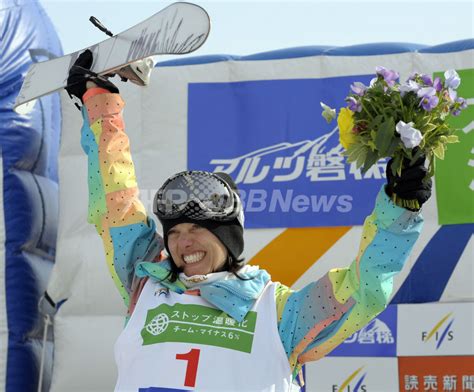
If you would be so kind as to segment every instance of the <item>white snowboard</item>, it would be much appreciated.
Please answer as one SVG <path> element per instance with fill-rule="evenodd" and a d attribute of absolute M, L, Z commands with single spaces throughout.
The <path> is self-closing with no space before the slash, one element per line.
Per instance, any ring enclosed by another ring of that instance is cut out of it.
<path fill-rule="evenodd" d="M 147 57 L 163 54 L 184 54 L 192 52 L 199 48 L 207 39 L 210 29 L 210 22 L 208 14 L 203 8 L 191 3 L 179 2 L 171 5 L 142 22 L 127 30 L 88 48 L 93 52 L 94 61 L 91 70 L 98 74 L 106 74 Z M 25 113 L 31 110 L 35 103 L 35 99 L 66 87 L 69 70 L 79 56 L 86 48 L 77 52 L 47 61 L 31 65 L 26 75 L 14 105 L 14 110 L 19 113 Z"/>

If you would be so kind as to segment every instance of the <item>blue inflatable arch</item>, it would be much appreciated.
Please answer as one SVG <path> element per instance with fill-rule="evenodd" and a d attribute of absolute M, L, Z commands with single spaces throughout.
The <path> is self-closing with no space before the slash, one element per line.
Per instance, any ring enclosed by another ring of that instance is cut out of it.
<path fill-rule="evenodd" d="M 56 94 L 39 99 L 33 111 L 28 116 L 19 116 L 11 109 L 21 86 L 23 77 L 32 61 L 41 61 L 49 57 L 62 55 L 62 50 L 55 30 L 38 1 L 1 1 L 0 22 L 2 49 L 0 60 L 0 129 L 3 201 L 1 208 L 3 241 L 1 245 L 0 298 L 0 390 L 8 392 L 37 392 L 43 344 L 43 318 L 38 311 L 38 302 L 45 289 L 54 262 L 58 211 L 58 190 L 57 159 L 61 118 L 59 96 Z M 46 340 L 42 390 L 47 391 L 52 365 L 52 341 L 50 332 Z"/>

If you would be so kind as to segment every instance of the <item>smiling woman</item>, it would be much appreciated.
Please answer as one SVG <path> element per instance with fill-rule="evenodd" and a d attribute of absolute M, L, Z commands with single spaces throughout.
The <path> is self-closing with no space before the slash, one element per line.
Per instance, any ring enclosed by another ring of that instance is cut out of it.
<path fill-rule="evenodd" d="M 235 184 L 230 176 L 224 173 L 211 173 L 199 171 L 184 171 L 173 176 L 165 182 L 156 194 L 154 201 L 154 211 L 163 226 L 164 242 L 171 261 L 170 281 L 176 281 L 180 272 L 184 272 L 186 276 L 203 275 L 224 270 L 234 273 L 236 277 L 241 278 L 236 272 L 243 266 L 243 259 L 239 260 L 244 245 L 243 234 L 244 221 L 242 204 Z"/>
<path fill-rule="evenodd" d="M 298 375 L 304 363 L 321 358 L 366 324 L 385 308 L 392 289 L 393 276 L 400 271 L 420 232 L 422 221 L 419 211 L 409 211 L 393 204 L 383 187 L 378 194 L 374 211 L 366 220 L 359 252 L 350 267 L 334 269 L 297 292 L 273 280 L 265 270 L 245 264 L 241 257 L 244 247 L 244 215 L 242 203 L 235 183 L 227 174 L 185 170 L 169 178 L 155 194 L 153 210 L 163 226 L 163 238 L 157 234 L 154 221 L 149 218 L 139 198 L 134 167 L 122 117 L 123 101 L 116 87 L 110 81 L 71 71 L 68 91 L 83 101 L 82 146 L 89 159 L 89 221 L 94 224 L 103 241 L 109 270 L 129 310 L 129 319 L 115 346 L 118 377 L 115 390 L 120 392 L 165 390 L 226 391 L 288 392 L 297 389 Z M 415 193 L 422 187 L 419 166 L 412 166 L 396 178 L 397 186 L 409 183 L 411 191 Z M 76 65 L 89 69 L 93 55 L 86 51 L 78 58 Z M 288 259 L 289 264 L 299 261 Z"/>
<path fill-rule="evenodd" d="M 194 223 L 180 223 L 166 232 L 168 237 L 167 246 L 173 261 L 178 269 L 182 270 L 184 274 L 188 276 L 199 275 L 204 275 L 215 272 L 220 272 L 226 263 L 228 255 L 227 249 L 217 236 L 202 226 Z"/>

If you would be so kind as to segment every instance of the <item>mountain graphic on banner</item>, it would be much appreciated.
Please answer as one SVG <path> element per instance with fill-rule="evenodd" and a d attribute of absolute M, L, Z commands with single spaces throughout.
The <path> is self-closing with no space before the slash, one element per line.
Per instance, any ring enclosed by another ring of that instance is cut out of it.
<path fill-rule="evenodd" d="M 298 167 L 300 162 L 302 163 L 311 161 L 314 157 L 323 155 L 336 157 L 340 157 L 341 164 L 344 159 L 342 155 L 342 147 L 339 142 L 338 138 L 337 127 L 333 130 L 313 140 L 306 140 L 294 143 L 285 142 L 261 148 L 234 158 L 222 159 L 212 159 L 209 163 L 214 167 L 214 172 L 225 172 L 235 177 L 237 183 L 251 184 L 259 182 L 268 175 L 271 168 L 278 169 L 287 169 L 290 173 L 294 166 Z M 286 175 L 282 175 L 273 177 L 275 182 L 282 182 Z M 291 180 L 291 174 L 286 174 L 287 180 Z M 265 163 L 273 163 L 269 165 L 265 165 Z"/>

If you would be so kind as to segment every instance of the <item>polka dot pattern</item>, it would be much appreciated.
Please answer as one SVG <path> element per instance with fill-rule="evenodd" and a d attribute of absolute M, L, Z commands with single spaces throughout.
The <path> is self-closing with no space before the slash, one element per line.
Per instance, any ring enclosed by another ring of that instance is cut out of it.
<path fill-rule="evenodd" d="M 282 285 L 276 292 L 276 303 L 279 322 L 278 328 L 282 342 L 293 369 L 297 370 L 302 363 L 320 358 L 365 325 L 385 307 L 391 292 L 393 276 L 401 269 L 419 234 L 422 220 L 420 214 L 410 212 L 393 205 L 383 191 L 378 196 L 374 212 L 365 222 L 360 248 L 356 258 L 349 268 L 334 269 L 317 281 L 296 292 Z M 117 94 L 99 94 L 87 99 L 81 143 L 88 157 L 89 203 L 89 221 L 95 225 L 103 241 L 108 266 L 112 277 L 127 305 L 132 310 L 146 279 L 136 279 L 134 268 L 151 247 L 158 246 L 154 223 L 147 220 L 145 210 L 139 200 L 134 168 L 121 114 L 123 102 Z M 193 191 L 201 198 L 207 184 L 197 184 Z M 236 318 L 243 317 L 245 309 L 234 304 Z M 221 293 L 216 292 L 215 301 L 226 300 Z"/>
<path fill-rule="evenodd" d="M 141 223 L 118 227 L 110 227 L 110 235 L 113 246 L 113 262 L 114 268 L 122 283 L 127 288 L 130 290 L 135 268 L 135 264 L 141 261 L 149 248 L 153 245 L 153 241 L 155 241 L 156 229 L 154 222 L 151 220 L 149 225 Z"/>
<path fill-rule="evenodd" d="M 158 240 L 153 221 L 148 221 L 145 210 L 139 199 L 134 167 L 130 153 L 129 139 L 124 130 L 124 125 L 121 113 L 124 105 L 119 95 L 106 93 L 97 89 L 99 93 L 87 99 L 83 110 L 84 124 L 82 128 L 81 142 L 83 149 L 88 156 L 89 222 L 94 224 L 103 242 L 109 271 L 126 305 L 133 307 L 129 297 L 136 298 L 142 287 L 134 277 L 134 266 Z"/>
<path fill-rule="evenodd" d="M 393 205 L 383 190 L 379 194 L 373 214 L 367 218 L 364 225 L 360 248 L 356 258 L 348 268 L 339 268 L 331 270 L 323 278 L 284 298 L 283 310 L 279 324 L 279 332 L 293 370 L 297 371 L 302 364 L 323 357 L 355 332 L 364 326 L 385 308 L 392 291 L 394 277 L 402 268 L 421 230 L 422 220 L 420 215 Z M 277 310 L 283 306 L 277 297 Z"/>

